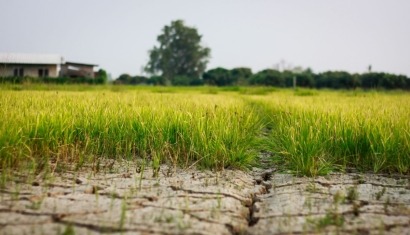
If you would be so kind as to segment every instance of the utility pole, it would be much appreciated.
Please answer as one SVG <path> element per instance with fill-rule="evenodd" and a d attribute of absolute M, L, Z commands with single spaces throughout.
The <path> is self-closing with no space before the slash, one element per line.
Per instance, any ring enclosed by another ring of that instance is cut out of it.
<path fill-rule="evenodd" d="M 294 75 L 293 78 L 293 89 L 296 90 L 297 82 L 296 75 Z"/>

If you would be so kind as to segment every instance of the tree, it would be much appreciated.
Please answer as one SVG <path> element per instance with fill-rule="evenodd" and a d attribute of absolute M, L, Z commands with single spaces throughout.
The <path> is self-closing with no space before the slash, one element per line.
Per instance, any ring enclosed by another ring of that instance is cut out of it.
<path fill-rule="evenodd" d="M 373 88 L 379 88 L 379 84 L 382 79 L 382 77 L 385 75 L 382 73 L 365 73 L 360 76 L 361 80 L 362 88 L 368 89 Z"/>
<path fill-rule="evenodd" d="M 132 77 L 128 74 L 122 74 L 113 82 L 116 84 L 130 84 L 131 78 Z"/>
<path fill-rule="evenodd" d="M 230 71 L 233 81 L 238 85 L 247 85 L 249 81 L 248 82 L 249 78 L 254 74 L 252 74 L 252 70 L 250 68 L 242 67 L 237 67 L 239 68 L 235 68 Z"/>
<path fill-rule="evenodd" d="M 105 70 L 101 69 L 99 69 L 96 76 L 96 80 L 95 80 L 97 84 L 103 84 L 107 83 L 108 78 L 107 73 Z"/>
<path fill-rule="evenodd" d="M 159 43 L 160 44 L 149 51 L 149 61 L 145 68 L 145 71 L 154 75 L 160 75 L 169 83 L 173 83 L 175 78 L 183 76 L 193 80 L 200 78 L 202 74 L 205 70 L 210 56 L 210 49 L 202 46 L 200 44 L 202 36 L 198 34 L 197 29 L 195 28 L 185 26 L 182 20 L 171 21 L 171 25 L 163 27 L 161 34 L 156 38 Z"/>
<path fill-rule="evenodd" d="M 135 85 L 144 84 L 148 84 L 148 78 L 144 76 L 131 76 L 128 74 L 121 74 L 114 82 L 114 84 L 126 84 Z"/>
<path fill-rule="evenodd" d="M 306 69 L 299 73 L 295 74 L 297 81 L 297 86 L 304 87 L 313 88 L 315 84 L 314 75 L 313 71 L 309 68 Z"/>
<path fill-rule="evenodd" d="M 352 89 L 360 86 L 360 82 L 357 75 L 351 74 L 347 72 L 343 71 L 326 71 L 315 76 L 316 87 L 319 88 L 345 89 Z"/>
<path fill-rule="evenodd" d="M 205 74 L 204 72 L 203 78 L 204 82 L 209 85 L 226 86 L 231 85 L 233 84 L 233 80 L 230 73 L 230 70 L 223 68 L 219 67 L 214 69 L 208 70 Z"/>
<path fill-rule="evenodd" d="M 152 85 L 165 85 L 166 81 L 165 81 L 164 77 L 160 76 L 154 76 L 150 77 L 147 81 L 147 84 Z"/>
<path fill-rule="evenodd" d="M 269 69 L 265 69 L 253 75 L 250 79 L 250 84 L 253 85 L 264 85 L 269 86 L 284 87 L 285 85 L 285 80 L 281 73 L 277 70 Z"/>

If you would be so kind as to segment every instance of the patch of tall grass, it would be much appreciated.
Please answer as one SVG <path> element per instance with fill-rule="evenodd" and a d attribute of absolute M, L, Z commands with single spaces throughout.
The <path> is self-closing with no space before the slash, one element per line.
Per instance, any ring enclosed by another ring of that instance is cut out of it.
<path fill-rule="evenodd" d="M 363 171 L 401 173 L 406 174 L 410 172 L 410 104 L 409 95 L 405 93 L 395 93 L 391 94 L 372 92 L 371 96 L 368 94 L 346 97 L 343 93 L 329 92 L 321 92 L 319 96 L 292 96 L 290 92 L 283 92 L 263 97 L 253 97 L 253 101 L 262 107 L 270 118 L 272 128 L 270 132 L 268 144 L 270 150 L 280 156 L 279 162 L 300 175 L 317 175 L 326 174 L 333 170 L 345 170 L 352 167 Z"/>
<path fill-rule="evenodd" d="M 151 92 L 146 90 L 114 92 L 109 90 L 81 92 L 71 91 L 1 91 L 0 96 L 0 164 L 1 169 L 17 168 L 29 165 L 33 169 L 44 168 L 48 162 L 82 164 L 104 157 L 113 159 L 120 158 L 144 158 L 157 167 L 161 163 L 168 163 L 177 166 L 189 167 L 194 165 L 203 168 L 213 169 L 234 168 L 246 168 L 253 164 L 257 153 L 254 147 L 257 135 L 263 127 L 261 120 L 245 102 L 232 96 L 189 93 L 163 93 Z"/>
<path fill-rule="evenodd" d="M 176 166 L 215 169 L 234 168 L 241 169 L 251 167 L 256 161 L 258 152 L 262 149 L 272 152 L 276 163 L 301 175 L 323 175 L 335 170 L 343 171 L 353 168 L 364 171 L 410 174 L 410 103 L 409 94 L 405 92 L 349 91 L 284 90 L 258 87 L 223 89 L 212 87 L 193 88 L 179 87 L 166 88 L 162 87 L 101 86 L 96 87 L 60 86 L 56 91 L 46 86 L 40 86 L 33 89 L 0 86 L 0 170 L 20 168 L 35 171 L 50 169 L 50 162 L 54 167 L 68 163 L 78 167 L 107 158 L 143 159 L 157 169 L 162 162 Z M 261 148 L 261 138 L 266 140 Z"/>

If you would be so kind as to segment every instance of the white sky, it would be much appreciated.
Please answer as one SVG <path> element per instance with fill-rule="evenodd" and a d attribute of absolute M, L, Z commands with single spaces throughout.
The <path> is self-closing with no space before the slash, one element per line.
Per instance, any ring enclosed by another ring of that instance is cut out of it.
<path fill-rule="evenodd" d="M 141 74 L 141 69 L 148 61 L 148 50 L 157 44 L 156 39 L 164 25 L 168 25 L 172 20 L 183 19 L 187 25 L 196 27 L 203 38 L 203 44 L 211 48 L 211 58 L 208 68 L 221 67 L 229 68 L 244 66 L 252 68 L 254 72 L 271 67 L 283 60 L 294 65 L 311 68 L 316 72 L 331 70 L 343 70 L 351 72 L 364 72 L 371 63 L 374 71 L 379 71 L 410 75 L 410 0 L 206 0 L 147 0 L 143 1 L 135 0 L 0 0 L 0 52 L 43 53 L 55 53 L 64 56 L 66 60 L 88 63 L 96 63 L 116 77 L 123 73 L 134 75 Z"/>

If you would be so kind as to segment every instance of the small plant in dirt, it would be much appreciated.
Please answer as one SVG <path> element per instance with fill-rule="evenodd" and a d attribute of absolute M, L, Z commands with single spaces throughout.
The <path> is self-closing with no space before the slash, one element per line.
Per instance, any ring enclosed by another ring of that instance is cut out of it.
<path fill-rule="evenodd" d="M 337 191 L 333 196 L 333 203 L 337 205 L 338 204 L 344 203 L 345 199 L 345 197 L 341 191 Z"/>
<path fill-rule="evenodd" d="M 121 207 L 121 212 L 119 224 L 119 228 L 121 231 L 124 227 L 126 218 L 126 214 L 127 206 L 126 197 L 122 200 Z"/>
<path fill-rule="evenodd" d="M 361 175 L 356 175 L 352 178 L 355 180 L 357 180 L 357 184 L 364 184 L 365 182 L 364 176 L 360 174 Z"/>
<path fill-rule="evenodd" d="M 344 202 L 345 198 L 343 194 L 339 191 L 337 191 L 333 196 L 333 202 L 329 208 L 328 208 L 325 216 L 321 218 L 317 219 L 312 219 L 308 218 L 307 222 L 316 226 L 317 229 L 323 229 L 329 226 L 335 226 L 338 228 L 342 227 L 344 223 L 344 219 L 343 214 L 339 213 L 338 209 L 340 204 Z"/>
<path fill-rule="evenodd" d="M 320 191 L 316 186 L 317 185 L 313 182 L 312 182 L 308 184 L 305 189 L 306 191 L 312 193 L 316 193 Z"/>
<path fill-rule="evenodd" d="M 321 230 L 329 226 L 335 226 L 338 228 L 342 227 L 344 224 L 344 220 L 345 222 L 343 215 L 338 213 L 332 209 L 330 209 L 323 218 L 317 219 L 309 219 L 307 220 L 308 224 L 313 224 L 317 229 Z"/>
<path fill-rule="evenodd" d="M 39 199 L 41 200 L 36 200 L 31 202 L 31 204 L 26 206 L 27 209 L 35 210 L 39 210 L 40 209 L 43 202 L 43 199 Z"/>
<path fill-rule="evenodd" d="M 175 220 L 174 215 L 170 214 L 161 214 L 161 215 L 154 217 L 154 222 L 159 223 L 173 223 Z"/>
<path fill-rule="evenodd" d="M 355 216 L 359 216 L 360 212 L 360 203 L 355 201 L 355 202 L 352 203 L 352 211 Z"/>
<path fill-rule="evenodd" d="M 146 162 L 145 160 L 142 160 L 138 161 L 136 168 L 136 172 L 140 174 L 138 180 L 138 189 L 141 190 L 142 186 L 142 181 L 143 179 L 146 166 Z M 134 179 L 137 180 L 137 178 Z"/>
<path fill-rule="evenodd" d="M 335 225 L 333 226 L 339 227 L 343 226 L 344 222 L 344 216 L 335 212 L 331 211 L 332 212 L 328 212 L 325 217 L 322 218 L 317 221 L 317 227 L 320 229 L 322 229 L 328 226 Z"/>
<path fill-rule="evenodd" d="M 222 197 L 223 199 L 222 195 L 221 195 L 219 190 L 218 189 L 217 202 L 217 207 L 216 208 L 220 211 L 222 207 Z"/>
<path fill-rule="evenodd" d="M 390 197 L 387 197 L 386 200 L 383 205 L 384 213 L 387 214 L 389 213 L 388 209 L 391 203 L 390 202 Z"/>
<path fill-rule="evenodd" d="M 159 177 L 160 167 L 160 161 L 158 157 L 154 157 L 152 163 L 152 169 L 153 173 L 152 177 L 157 178 Z"/>
<path fill-rule="evenodd" d="M 356 187 L 349 187 L 347 190 L 346 200 L 350 203 L 351 203 L 358 199 L 359 195 L 359 194 Z"/>
<path fill-rule="evenodd" d="M 375 194 L 376 200 L 380 200 L 383 195 L 385 194 L 386 190 L 386 189 L 384 186 L 381 191 L 380 191 Z"/>
<path fill-rule="evenodd" d="M 73 226 L 70 224 L 66 226 L 64 230 L 61 234 L 62 235 L 75 235 L 75 232 Z"/>

